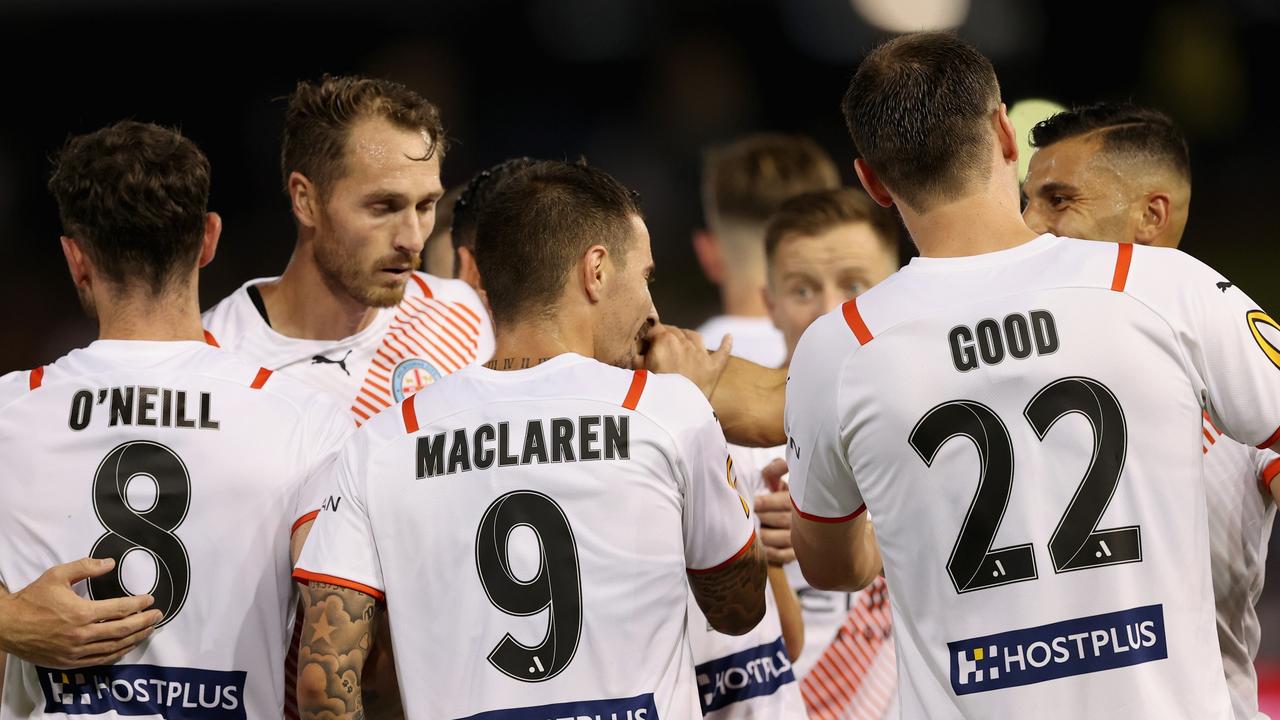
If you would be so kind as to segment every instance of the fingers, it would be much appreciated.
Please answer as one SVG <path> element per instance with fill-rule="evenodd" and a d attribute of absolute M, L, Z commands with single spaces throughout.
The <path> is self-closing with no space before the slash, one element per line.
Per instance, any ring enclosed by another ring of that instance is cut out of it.
<path fill-rule="evenodd" d="M 115 561 L 111 559 L 98 559 L 87 557 L 78 560 L 53 567 L 43 575 L 60 582 L 70 585 L 85 579 L 101 576 L 112 570 L 115 566 Z"/>
<path fill-rule="evenodd" d="M 766 513 L 785 513 L 789 519 L 784 523 L 768 523 L 776 527 L 790 527 L 790 520 L 791 502 L 789 493 L 785 489 L 767 494 L 759 495 L 754 498 L 754 507 L 757 513 L 762 515 Z"/>
<path fill-rule="evenodd" d="M 766 485 L 772 493 L 777 493 L 787 490 L 787 485 L 783 478 L 788 472 L 788 467 L 784 458 L 776 458 L 763 468 L 761 472 L 764 481 Z"/>
<path fill-rule="evenodd" d="M 91 605 L 91 612 L 94 621 L 98 622 L 116 620 L 128 617 L 141 612 L 151 607 L 154 603 L 153 597 L 149 595 L 139 595 L 99 601 L 82 601 Z"/>
<path fill-rule="evenodd" d="M 112 642 L 150 630 L 164 618 L 159 610 L 150 610 L 120 619 L 107 622 L 96 623 L 85 628 L 84 633 L 85 642 L 91 643 L 102 642 Z"/>
<path fill-rule="evenodd" d="M 151 636 L 155 629 L 153 625 L 149 625 L 133 633 L 117 639 L 103 640 L 86 645 L 82 650 L 86 654 L 76 662 L 106 657 L 120 657 Z"/>
<path fill-rule="evenodd" d="M 781 550 L 788 549 L 792 547 L 790 530 L 774 528 L 762 527 L 759 532 L 759 536 L 762 544 L 767 548 L 773 548 Z"/>

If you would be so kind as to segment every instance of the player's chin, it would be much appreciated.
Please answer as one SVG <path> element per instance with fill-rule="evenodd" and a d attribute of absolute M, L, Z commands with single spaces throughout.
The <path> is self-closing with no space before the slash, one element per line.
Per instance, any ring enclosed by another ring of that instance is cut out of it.
<path fill-rule="evenodd" d="M 379 272 L 379 276 L 376 281 L 365 285 L 362 295 L 366 305 L 372 307 L 390 307 L 398 304 L 403 300 L 409 276 L 406 272 L 403 277 L 387 277 L 388 273 Z"/>

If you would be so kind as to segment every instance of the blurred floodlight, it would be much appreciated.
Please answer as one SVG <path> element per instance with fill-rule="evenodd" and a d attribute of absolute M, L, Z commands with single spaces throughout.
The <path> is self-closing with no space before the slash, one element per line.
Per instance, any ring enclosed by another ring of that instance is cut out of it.
<path fill-rule="evenodd" d="M 1019 150 L 1018 171 L 1019 182 L 1024 181 L 1028 170 L 1030 158 L 1034 151 L 1030 144 L 1030 131 L 1038 123 L 1065 109 L 1061 104 L 1051 100 L 1039 98 L 1029 98 L 1014 103 L 1007 113 L 1016 132 Z"/>
<path fill-rule="evenodd" d="M 969 10 L 969 0 L 851 0 L 854 7 L 869 23 L 883 30 L 896 33 L 943 30 L 955 28 L 963 24 Z"/>

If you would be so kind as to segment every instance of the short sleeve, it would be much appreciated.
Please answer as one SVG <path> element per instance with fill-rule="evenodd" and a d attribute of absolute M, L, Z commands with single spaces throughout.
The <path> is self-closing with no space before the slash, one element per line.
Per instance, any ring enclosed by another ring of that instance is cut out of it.
<path fill-rule="evenodd" d="M 715 571 L 739 557 L 749 549 L 755 537 L 755 528 L 750 505 L 740 494 L 726 440 L 710 406 L 695 385 L 682 378 L 671 377 L 670 382 L 678 387 L 679 401 L 673 404 L 685 419 L 673 432 L 678 458 L 677 464 L 683 476 L 684 501 L 683 522 L 686 567 L 693 573 Z"/>
<path fill-rule="evenodd" d="M 1271 484 L 1280 474 L 1280 454 L 1270 450 L 1260 450 L 1254 449 L 1254 456 L 1259 480 L 1264 487 L 1270 488 Z"/>
<path fill-rule="evenodd" d="M 824 522 L 842 522 L 856 517 L 865 507 L 847 458 L 847 448 L 842 436 L 839 402 L 842 365 L 858 343 L 838 310 L 814 322 L 799 342 L 789 367 L 785 411 L 785 425 L 788 437 L 787 457 L 792 503 L 803 518 Z"/>
<path fill-rule="evenodd" d="M 334 492 L 331 482 L 334 477 L 333 465 L 345 443 L 355 430 L 354 420 L 335 403 L 321 395 L 321 399 L 311 411 L 308 418 L 308 436 L 311 441 L 307 448 L 308 455 L 302 461 L 307 464 L 304 477 L 296 498 L 292 529 L 296 529 L 317 516 L 321 507 Z"/>
<path fill-rule="evenodd" d="M 332 490 L 314 524 L 293 572 L 294 579 L 302 583 L 321 582 L 357 590 L 380 600 L 385 600 L 383 578 L 364 495 L 365 481 L 360 445 L 370 434 L 366 432 L 351 441 L 320 476 L 320 481 L 328 485 Z"/>

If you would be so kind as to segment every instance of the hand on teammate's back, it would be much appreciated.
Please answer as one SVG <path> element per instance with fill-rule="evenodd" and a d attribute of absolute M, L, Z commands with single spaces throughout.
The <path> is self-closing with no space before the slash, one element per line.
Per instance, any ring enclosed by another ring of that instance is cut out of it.
<path fill-rule="evenodd" d="M 51 568 L 29 585 L 9 595 L 0 596 L 0 650 L 35 664 L 59 668 L 77 668 L 114 662 L 150 636 L 155 626 L 163 618 L 159 610 L 150 610 L 154 599 L 148 594 L 94 602 L 78 596 L 72 588 L 76 582 L 106 574 L 115 566 L 115 561 L 85 558 Z"/>
<path fill-rule="evenodd" d="M 697 332 L 659 323 L 653 326 L 646 337 L 646 352 L 637 358 L 637 369 L 645 369 L 651 372 L 680 374 L 694 382 L 708 399 L 712 395 L 726 367 L 732 347 L 732 336 L 726 334 L 720 346 L 715 352 L 708 352 L 705 348 L 701 337 Z"/>
<path fill-rule="evenodd" d="M 791 506 L 789 489 L 783 477 L 788 471 L 785 459 L 776 458 L 765 467 L 761 472 L 765 487 L 771 492 L 757 496 L 754 500 L 754 509 L 761 524 L 760 538 L 765 549 L 767 562 L 772 565 L 782 565 L 795 561 L 795 554 L 791 540 Z"/>

